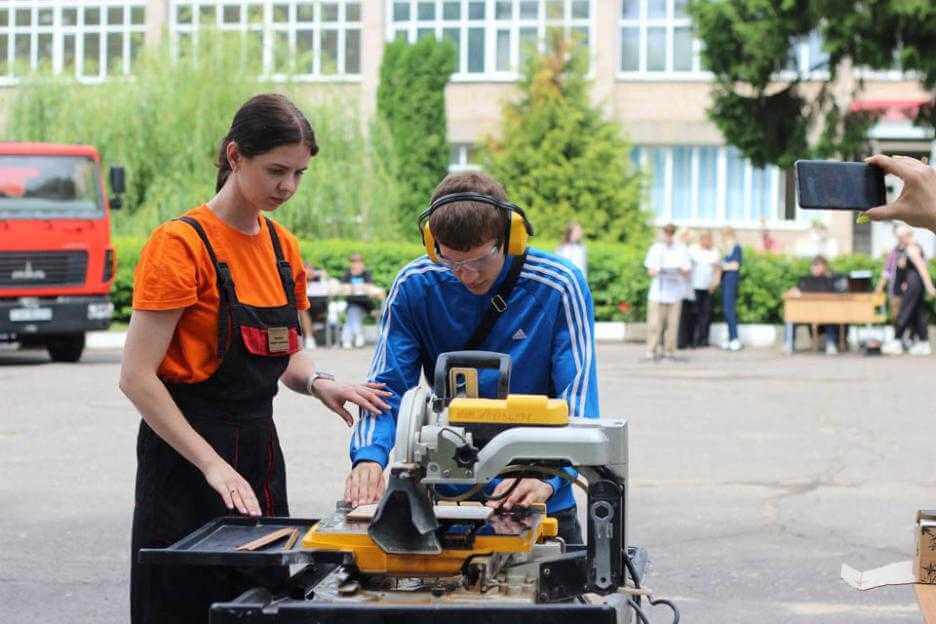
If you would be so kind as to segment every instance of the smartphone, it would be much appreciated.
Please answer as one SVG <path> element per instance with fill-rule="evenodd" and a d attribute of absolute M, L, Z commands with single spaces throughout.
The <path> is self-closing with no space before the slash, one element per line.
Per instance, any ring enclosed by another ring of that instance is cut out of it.
<path fill-rule="evenodd" d="M 864 163 L 811 160 L 799 160 L 794 163 L 798 203 L 804 209 L 845 210 L 866 210 L 886 203 L 885 173 L 881 169 Z"/>

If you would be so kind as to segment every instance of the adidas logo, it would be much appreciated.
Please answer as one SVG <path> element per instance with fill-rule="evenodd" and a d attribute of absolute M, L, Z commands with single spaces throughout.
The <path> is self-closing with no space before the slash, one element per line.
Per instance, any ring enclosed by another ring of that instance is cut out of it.
<path fill-rule="evenodd" d="M 522 328 L 516 331 L 512 336 L 513 340 L 522 340 L 526 338 L 526 335 Z"/>

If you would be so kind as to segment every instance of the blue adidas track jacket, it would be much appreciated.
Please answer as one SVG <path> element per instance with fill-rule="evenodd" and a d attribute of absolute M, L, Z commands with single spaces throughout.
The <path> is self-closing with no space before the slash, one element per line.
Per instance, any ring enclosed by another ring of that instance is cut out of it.
<path fill-rule="evenodd" d="M 583 274 L 567 260 L 530 248 L 518 280 L 507 301 L 508 307 L 479 349 L 510 354 L 512 361 L 510 393 L 539 394 L 562 398 L 568 401 L 571 416 L 599 418 L 599 409 L 594 340 L 594 314 L 592 298 Z M 395 440 L 396 418 L 403 393 L 419 384 L 421 370 L 430 381 L 438 354 L 463 349 L 489 304 L 490 295 L 475 295 L 468 291 L 452 272 L 423 256 L 403 268 L 393 282 L 380 323 L 380 333 L 368 377 L 372 381 L 383 382 L 394 395 L 387 400 L 393 409 L 379 415 L 363 412 L 354 430 L 350 446 L 351 462 L 374 461 L 385 467 Z M 569 482 L 559 477 L 547 479 L 555 492 L 546 504 L 549 512 L 559 511 L 575 505 Z M 481 396 L 496 396 L 497 371 L 482 371 L 478 382 Z M 491 291 L 495 292 L 508 273 L 511 263 L 520 259 L 509 257 Z"/>

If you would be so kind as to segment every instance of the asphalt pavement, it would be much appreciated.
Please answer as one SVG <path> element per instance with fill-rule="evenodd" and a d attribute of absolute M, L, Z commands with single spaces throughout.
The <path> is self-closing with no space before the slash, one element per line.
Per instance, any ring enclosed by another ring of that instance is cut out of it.
<path fill-rule="evenodd" d="M 842 562 L 866 569 L 911 557 L 914 511 L 936 505 L 936 476 L 931 462 L 936 439 L 930 429 L 936 362 L 930 358 L 797 355 L 789 358 L 766 348 L 727 353 L 712 349 L 687 353 L 688 362 L 642 363 L 640 346 L 602 343 L 598 351 L 602 413 L 630 419 L 630 540 L 649 549 L 652 564 L 646 585 L 679 603 L 685 623 L 920 622 L 911 587 L 893 587 L 858 593 L 838 579 Z M 129 539 L 138 415 L 117 388 L 120 351 L 88 351 L 80 364 L 52 364 L 43 352 L 0 352 L 0 623 L 68 622 L 73 624 L 128 621 Z M 314 400 L 283 390 L 274 403 L 288 470 L 290 506 L 294 515 L 315 516 L 332 510 L 348 467 L 348 427 Z M 370 351 L 316 351 L 320 366 L 344 379 L 362 379 L 369 364 Z"/>

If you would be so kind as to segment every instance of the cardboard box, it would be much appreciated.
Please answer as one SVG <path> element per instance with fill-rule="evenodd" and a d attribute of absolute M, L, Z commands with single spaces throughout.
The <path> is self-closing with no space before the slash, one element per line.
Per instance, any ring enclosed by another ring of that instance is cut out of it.
<path fill-rule="evenodd" d="M 913 568 L 915 576 L 920 583 L 936 583 L 936 510 L 919 510 L 916 515 L 915 536 L 915 552 L 913 562 Z"/>
<path fill-rule="evenodd" d="M 872 570 L 860 572 L 845 564 L 842 565 L 841 576 L 845 582 L 856 589 L 864 591 L 887 585 L 918 584 L 916 583 L 936 584 L 936 510 L 919 510 L 916 515 L 916 521 L 914 525 L 914 557 L 912 561 L 895 562 Z"/>

